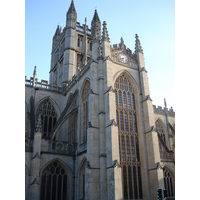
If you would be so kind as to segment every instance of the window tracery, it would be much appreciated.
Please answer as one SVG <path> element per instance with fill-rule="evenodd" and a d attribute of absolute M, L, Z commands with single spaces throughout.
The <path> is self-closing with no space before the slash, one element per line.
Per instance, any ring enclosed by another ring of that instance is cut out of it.
<path fill-rule="evenodd" d="M 45 168 L 42 173 L 41 180 L 41 188 L 40 199 L 43 200 L 55 199 L 60 200 L 65 200 L 69 199 L 69 178 L 67 172 L 67 171 L 59 162 L 55 161 L 54 161 Z"/>
<path fill-rule="evenodd" d="M 122 170 L 122 177 L 123 193 L 124 199 L 132 199 L 143 198 L 141 176 L 139 151 L 138 132 L 135 101 L 134 90 L 131 83 L 124 74 L 117 79 L 115 83 L 115 87 L 116 117 L 118 125 L 119 142 L 120 162 Z"/>
<path fill-rule="evenodd" d="M 173 197 L 174 195 L 174 182 L 172 174 L 166 169 L 166 166 L 163 170 L 164 182 L 164 186 L 168 193 L 168 195 L 169 197 Z"/>
<path fill-rule="evenodd" d="M 43 137 L 48 137 L 48 136 L 51 132 L 52 131 L 55 124 L 57 120 L 57 114 L 55 109 L 53 105 L 50 100 L 51 99 L 47 99 L 43 101 L 42 101 L 38 107 L 36 113 L 36 118 L 35 122 L 37 123 L 38 115 L 41 114 L 42 128 L 43 133 Z"/>

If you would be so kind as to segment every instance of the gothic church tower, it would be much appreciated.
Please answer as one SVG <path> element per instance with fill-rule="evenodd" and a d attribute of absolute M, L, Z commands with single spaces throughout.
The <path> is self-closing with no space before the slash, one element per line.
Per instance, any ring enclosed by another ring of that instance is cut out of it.
<path fill-rule="evenodd" d="M 173 110 L 154 106 L 151 99 L 147 73 L 144 60 L 144 55 L 138 35 L 135 35 L 135 51 L 133 52 L 126 46 L 122 37 L 120 43 L 111 45 L 109 35 L 109 26 L 105 21 L 101 21 L 96 9 L 94 13 L 90 28 L 87 24 L 87 20 L 81 25 L 77 20 L 77 13 L 72 0 L 66 15 L 66 26 L 62 29 L 59 25 L 55 31 L 52 42 L 51 63 L 49 75 L 49 81 L 38 81 L 36 77 L 36 67 L 34 71 L 34 78 L 26 79 L 25 96 L 26 104 L 25 115 L 26 131 L 25 136 L 26 152 L 25 156 L 26 168 L 26 199 L 43 200 L 55 199 L 76 200 L 80 199 L 97 200 L 106 200 L 138 199 L 153 200 L 157 199 L 157 188 L 166 188 L 170 197 L 174 197 L 175 171 L 175 120 Z"/>

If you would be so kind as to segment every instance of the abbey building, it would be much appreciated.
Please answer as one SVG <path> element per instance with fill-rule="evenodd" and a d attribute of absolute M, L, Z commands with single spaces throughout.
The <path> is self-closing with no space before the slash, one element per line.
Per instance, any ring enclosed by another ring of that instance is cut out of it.
<path fill-rule="evenodd" d="M 139 37 L 135 34 L 135 48 L 134 53 L 126 46 L 122 37 L 119 44 L 110 45 L 109 33 L 106 22 L 102 23 L 96 9 L 90 27 L 86 23 L 82 25 L 77 21 L 77 15 L 73 0 L 72 0 L 66 15 L 66 25 L 63 30 L 58 26 L 53 37 L 51 57 L 51 64 L 49 74 L 49 81 L 44 80 L 38 81 L 36 77 L 36 66 L 32 78 L 25 78 L 25 193 L 27 200 L 109 200 L 136 199 L 153 200 L 157 199 L 157 188 L 166 188 L 170 197 L 175 197 L 175 114 L 172 108 L 168 109 L 166 103 L 164 108 L 152 105 L 144 56 Z"/>

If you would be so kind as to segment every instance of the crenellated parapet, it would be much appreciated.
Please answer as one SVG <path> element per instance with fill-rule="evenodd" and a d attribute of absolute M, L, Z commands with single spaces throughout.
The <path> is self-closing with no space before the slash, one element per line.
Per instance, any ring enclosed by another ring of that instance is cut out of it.
<path fill-rule="evenodd" d="M 66 94 L 75 84 L 85 73 L 86 72 L 87 72 L 90 67 L 90 62 L 86 63 L 88 64 L 82 66 L 82 68 L 78 69 L 78 74 L 73 76 L 69 81 L 63 83 L 62 86 L 60 86 L 57 84 L 53 82 L 54 83 L 48 84 L 50 83 L 46 80 L 41 79 L 40 83 L 36 77 L 34 80 L 34 77 L 30 77 L 30 79 L 27 79 L 27 76 L 25 76 L 25 86 L 32 87 L 34 87 L 38 89 L 48 90 L 66 95 Z"/>
<path fill-rule="evenodd" d="M 165 115 L 165 109 L 167 109 L 167 113 L 169 117 L 170 116 L 175 117 L 175 113 L 172 107 L 170 109 L 166 108 L 163 108 L 160 106 L 153 105 L 154 113 L 159 114 Z"/>
<path fill-rule="evenodd" d="M 121 38 L 121 42 L 117 44 L 114 44 L 110 46 L 111 52 L 113 54 L 117 54 L 115 53 L 122 52 L 126 54 L 126 55 L 132 59 L 133 59 L 133 61 L 137 62 L 137 57 L 135 53 L 133 53 L 131 49 L 127 48 L 125 44 L 124 43 L 123 38 Z"/>
<path fill-rule="evenodd" d="M 80 22 L 77 22 L 76 25 L 76 31 L 77 31 L 84 34 L 86 29 L 86 33 L 91 36 L 92 32 L 91 34 L 91 29 L 87 26 L 89 25 L 82 24 L 81 26 Z"/>

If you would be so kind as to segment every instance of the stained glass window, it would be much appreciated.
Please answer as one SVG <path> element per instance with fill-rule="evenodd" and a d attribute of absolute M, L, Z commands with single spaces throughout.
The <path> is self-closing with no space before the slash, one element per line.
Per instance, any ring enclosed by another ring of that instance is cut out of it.
<path fill-rule="evenodd" d="M 67 195 L 69 191 L 68 184 L 67 185 L 68 178 L 66 169 L 58 162 L 54 161 L 54 162 L 47 166 L 43 171 L 41 178 L 41 188 L 40 199 L 43 200 L 55 199 L 60 200 L 65 200 L 69 199 L 69 195 Z"/>
<path fill-rule="evenodd" d="M 43 135 L 44 137 L 48 137 L 48 136 L 51 132 L 52 131 L 55 124 L 57 120 L 57 114 L 53 105 L 49 99 L 45 99 L 47 100 L 42 101 L 38 107 L 36 113 L 36 117 L 35 121 L 37 124 L 38 115 L 41 114 L 42 127 Z"/>
<path fill-rule="evenodd" d="M 140 162 L 139 147 L 138 134 L 137 115 L 135 97 L 134 91 L 131 83 L 128 78 L 124 74 L 116 80 L 115 85 L 115 93 L 116 111 L 116 115 L 118 126 L 119 143 L 120 161 L 122 172 L 122 177 L 123 193 L 124 199 L 143 199 L 142 188 L 142 184 L 141 173 Z"/>

